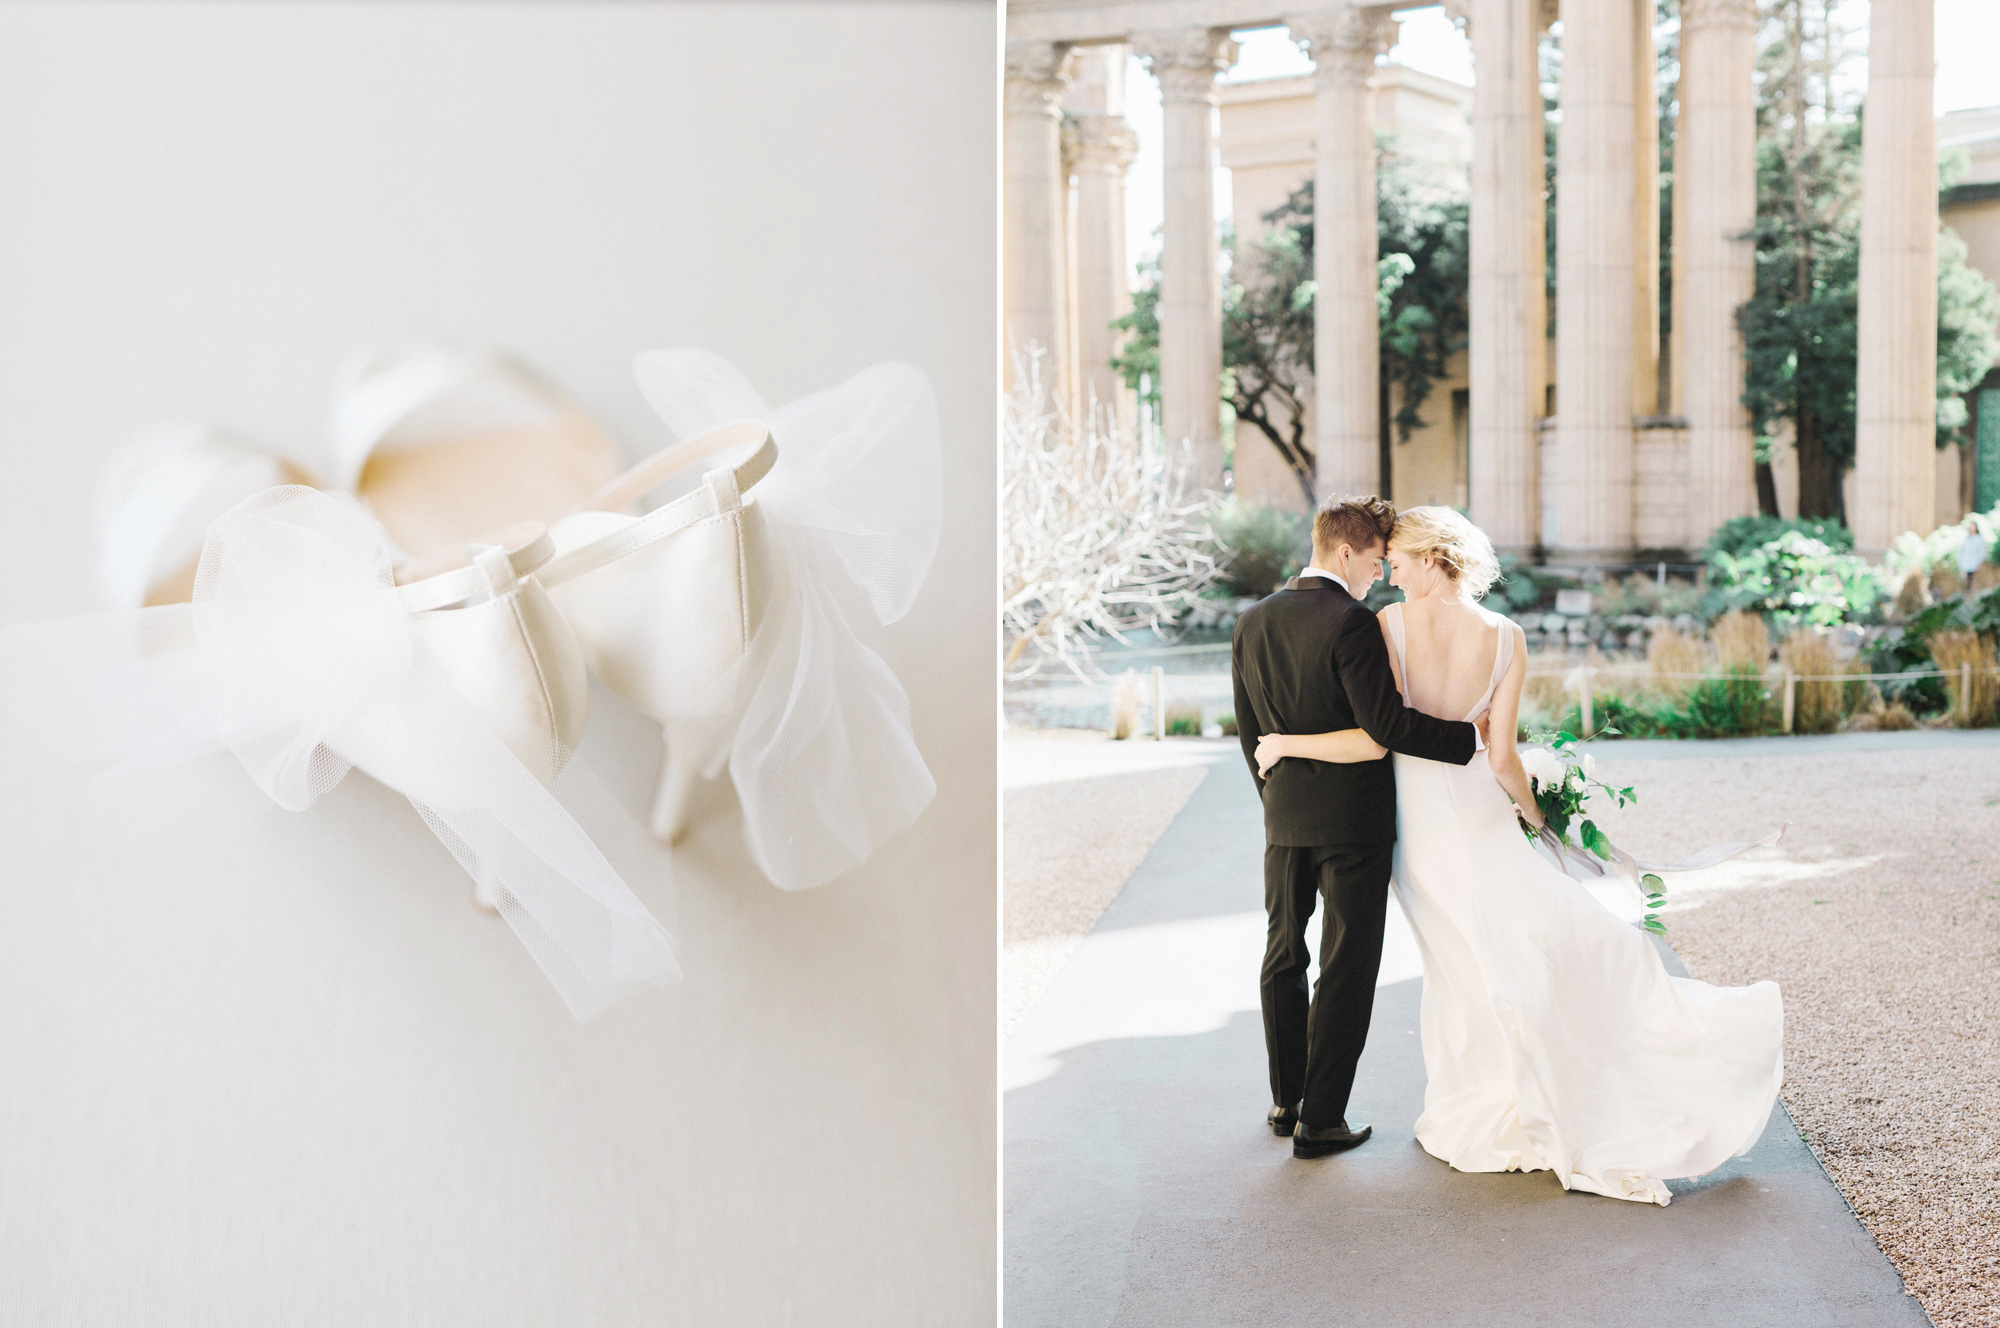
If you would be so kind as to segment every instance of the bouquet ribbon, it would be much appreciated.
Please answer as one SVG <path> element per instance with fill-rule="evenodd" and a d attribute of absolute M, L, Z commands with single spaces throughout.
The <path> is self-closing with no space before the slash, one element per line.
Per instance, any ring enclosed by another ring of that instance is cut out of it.
<path fill-rule="evenodd" d="M 1690 856 L 1671 862 L 1658 862 L 1639 858 L 1604 837 L 1602 841 L 1610 851 L 1609 860 L 1559 838 L 1545 823 L 1537 829 L 1536 838 L 1554 854 L 1561 869 L 1573 878 L 1602 877 L 1616 873 L 1628 879 L 1644 900 L 1647 894 L 1641 879 L 1643 875 L 1685 872 L 1704 869 L 1732 859 L 1753 848 L 1775 846 L 1789 827 L 1787 823 L 1768 835 L 1754 841 L 1730 841 L 1709 846 Z"/>

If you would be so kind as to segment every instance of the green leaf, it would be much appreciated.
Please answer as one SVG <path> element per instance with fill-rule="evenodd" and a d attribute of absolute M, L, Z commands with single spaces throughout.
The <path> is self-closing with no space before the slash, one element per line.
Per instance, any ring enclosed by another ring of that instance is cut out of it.
<path fill-rule="evenodd" d="M 1667 929 L 1656 917 L 1648 917 L 1643 924 L 1644 929 L 1655 934 L 1665 936 Z"/>
<path fill-rule="evenodd" d="M 1580 837 L 1584 845 L 1602 859 L 1609 861 L 1613 856 L 1609 839 L 1592 821 L 1585 819 L 1580 828 Z"/>
<path fill-rule="evenodd" d="M 1662 878 L 1656 874 L 1646 873 L 1641 876 L 1641 883 L 1649 888 L 1649 893 L 1664 895 L 1665 889 L 1665 884 Z"/>

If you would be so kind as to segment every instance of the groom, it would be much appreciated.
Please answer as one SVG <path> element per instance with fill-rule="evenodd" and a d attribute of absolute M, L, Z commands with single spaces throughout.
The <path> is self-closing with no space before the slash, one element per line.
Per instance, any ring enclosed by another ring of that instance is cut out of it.
<path fill-rule="evenodd" d="M 1388 757 L 1346 765 L 1288 757 L 1260 776 L 1254 752 L 1261 733 L 1314 734 L 1359 727 L 1388 750 L 1463 766 L 1482 743 L 1473 723 L 1442 721 L 1403 706 L 1376 618 L 1362 602 L 1379 575 L 1396 509 L 1373 497 L 1329 500 L 1314 515 L 1312 565 L 1239 617 L 1231 646 L 1235 711 L 1243 748 L 1262 799 L 1266 828 L 1265 883 L 1268 930 L 1260 990 L 1274 1103 L 1267 1119 L 1275 1134 L 1294 1136 L 1294 1157 L 1315 1158 L 1362 1143 L 1373 1127 L 1347 1124 L 1345 1111 L 1372 1012 L 1396 832 L 1396 783 Z M 1319 894 L 1325 897 L 1318 986 L 1308 999 L 1306 930 Z"/>

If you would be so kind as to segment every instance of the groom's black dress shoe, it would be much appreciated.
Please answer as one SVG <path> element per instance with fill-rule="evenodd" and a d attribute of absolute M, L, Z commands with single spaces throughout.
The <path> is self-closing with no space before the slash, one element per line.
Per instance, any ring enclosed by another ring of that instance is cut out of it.
<path fill-rule="evenodd" d="M 1293 1155 L 1299 1159 L 1313 1159 L 1354 1147 L 1367 1140 L 1372 1135 L 1372 1127 L 1365 1124 L 1351 1130 L 1344 1121 L 1336 1126 L 1314 1129 L 1300 1121 L 1294 1134 Z"/>
<path fill-rule="evenodd" d="M 1293 1134 L 1299 1115 L 1299 1108 L 1296 1104 L 1290 1107 L 1273 1106 L 1267 1116 L 1267 1123 L 1276 1136 L 1285 1137 Z"/>

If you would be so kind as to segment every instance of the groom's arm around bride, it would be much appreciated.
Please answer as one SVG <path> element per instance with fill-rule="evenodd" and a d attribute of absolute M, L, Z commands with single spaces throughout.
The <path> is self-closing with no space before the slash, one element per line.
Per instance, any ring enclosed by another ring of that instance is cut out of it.
<path fill-rule="evenodd" d="M 1265 806 L 1267 836 L 1271 844 L 1303 846 L 1393 841 L 1395 816 L 1393 772 L 1387 760 L 1362 760 L 1344 764 L 1304 759 L 1285 759 L 1260 774 L 1255 753 L 1263 733 L 1314 734 L 1359 729 L 1383 749 L 1463 766 L 1477 750 L 1474 724 L 1437 719 L 1402 704 L 1379 626 L 1361 599 L 1377 577 L 1394 513 L 1387 503 L 1372 499 L 1326 505 L 1315 517 L 1313 566 L 1241 615 L 1232 640 L 1232 675 L 1240 742 Z"/>

